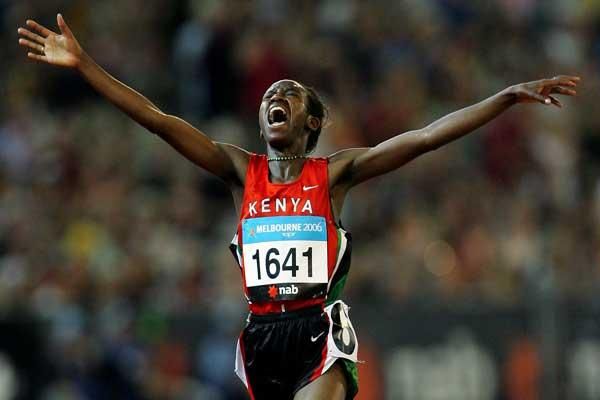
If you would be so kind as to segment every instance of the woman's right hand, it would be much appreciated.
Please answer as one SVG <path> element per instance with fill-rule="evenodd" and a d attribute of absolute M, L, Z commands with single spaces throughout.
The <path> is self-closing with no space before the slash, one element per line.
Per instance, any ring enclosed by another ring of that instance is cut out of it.
<path fill-rule="evenodd" d="M 54 65 L 71 68 L 77 68 L 81 61 L 83 51 L 61 14 L 57 14 L 57 21 L 61 34 L 58 34 L 52 31 L 32 20 L 27 20 L 26 23 L 28 27 L 38 33 L 35 33 L 25 28 L 19 28 L 18 33 L 23 36 L 19 40 L 19 44 L 36 51 L 27 53 L 28 57 L 32 59 Z"/>

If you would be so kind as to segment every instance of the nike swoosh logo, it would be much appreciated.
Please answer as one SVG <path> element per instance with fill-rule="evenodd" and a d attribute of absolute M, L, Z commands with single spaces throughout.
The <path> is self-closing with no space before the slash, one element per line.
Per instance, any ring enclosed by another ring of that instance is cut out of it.
<path fill-rule="evenodd" d="M 324 331 L 322 332 L 318 335 L 315 337 L 311 336 L 311 342 L 315 342 L 325 333 Z"/>
<path fill-rule="evenodd" d="M 316 185 L 312 186 L 303 186 L 303 191 L 307 191 L 318 187 L 320 185 Z"/>

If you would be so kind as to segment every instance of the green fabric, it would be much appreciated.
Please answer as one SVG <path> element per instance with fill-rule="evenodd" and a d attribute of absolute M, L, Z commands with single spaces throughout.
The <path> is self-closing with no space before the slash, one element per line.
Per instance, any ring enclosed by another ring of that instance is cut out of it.
<path fill-rule="evenodd" d="M 342 291 L 345 285 L 348 275 L 346 274 L 340 279 L 330 291 L 326 300 L 326 306 L 327 306 L 331 304 L 340 298 L 341 294 Z"/>
<path fill-rule="evenodd" d="M 358 392 L 358 383 L 359 383 L 357 367 L 355 363 L 349 360 L 343 359 L 339 359 L 335 362 L 339 362 L 346 377 L 348 385 L 348 390 L 346 396 L 346 400 L 351 400 L 355 397 Z"/>

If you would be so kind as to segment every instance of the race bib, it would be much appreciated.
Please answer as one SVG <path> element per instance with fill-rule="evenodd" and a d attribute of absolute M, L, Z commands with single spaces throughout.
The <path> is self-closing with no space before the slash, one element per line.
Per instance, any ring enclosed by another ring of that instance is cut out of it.
<path fill-rule="evenodd" d="M 278 216 L 246 219 L 242 223 L 242 246 L 245 280 L 250 300 L 254 302 L 306 299 L 325 297 L 328 279 L 327 260 L 327 229 L 324 217 L 310 216 Z"/>

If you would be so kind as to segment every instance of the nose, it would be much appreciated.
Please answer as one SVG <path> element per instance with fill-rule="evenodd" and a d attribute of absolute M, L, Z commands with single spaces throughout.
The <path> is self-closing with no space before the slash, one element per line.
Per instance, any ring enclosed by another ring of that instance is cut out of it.
<path fill-rule="evenodd" d="M 285 98 L 283 89 L 280 89 L 276 91 L 271 98 L 271 101 L 282 100 Z"/>

